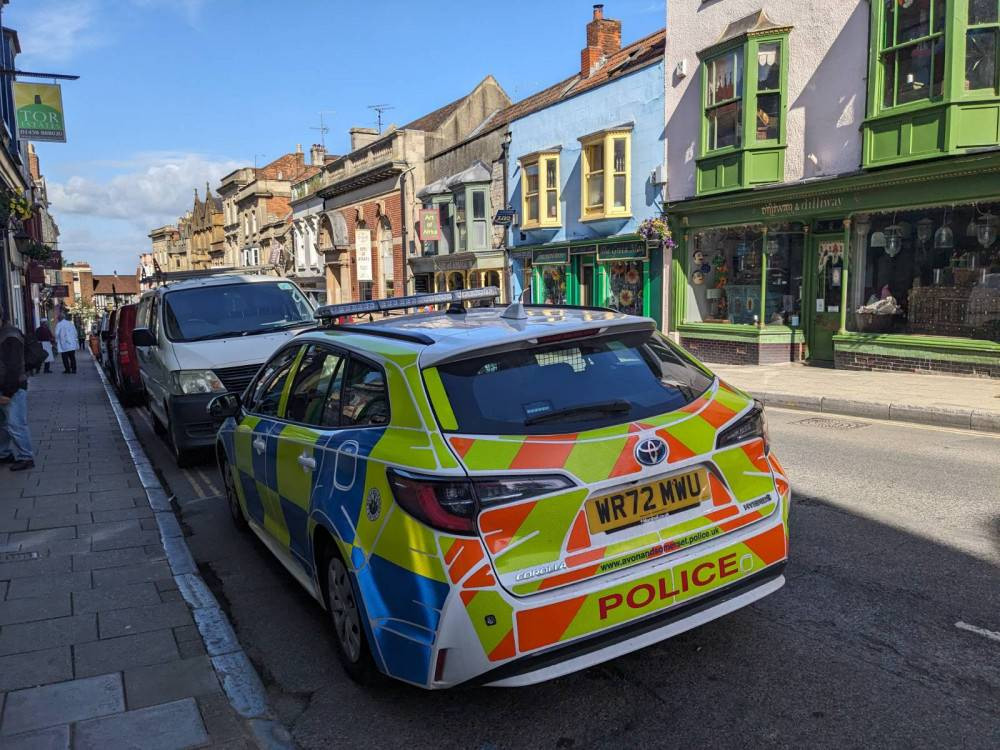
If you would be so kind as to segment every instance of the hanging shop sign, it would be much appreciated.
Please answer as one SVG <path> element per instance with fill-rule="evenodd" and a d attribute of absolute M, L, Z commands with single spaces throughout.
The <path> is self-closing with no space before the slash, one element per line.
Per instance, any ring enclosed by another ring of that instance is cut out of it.
<path fill-rule="evenodd" d="M 645 261 L 649 258 L 645 240 L 632 240 L 623 242 L 599 244 L 597 248 L 597 261 Z"/>
<path fill-rule="evenodd" d="M 361 282 L 369 282 L 373 281 L 372 257 L 371 244 L 371 232 L 367 229 L 358 229 L 355 233 L 355 245 L 357 272 L 357 280 Z"/>
<path fill-rule="evenodd" d="M 53 285 L 51 288 L 51 298 L 57 298 L 64 299 L 70 297 L 69 289 L 69 285 Z"/>
<path fill-rule="evenodd" d="M 66 142 L 66 138 L 61 88 L 58 84 L 48 84 L 13 82 L 13 88 L 18 134 L 21 139 L 35 141 Z"/>
<path fill-rule="evenodd" d="M 569 263 L 569 247 L 546 249 L 535 251 L 533 255 L 533 263 L 536 265 L 564 265 Z"/>
<path fill-rule="evenodd" d="M 439 214 L 437 208 L 421 209 L 419 215 L 420 238 L 422 242 L 436 241 L 440 240 Z"/>
<path fill-rule="evenodd" d="M 500 226 L 509 226 L 516 221 L 517 212 L 512 209 L 498 209 L 493 219 L 493 225 Z"/>

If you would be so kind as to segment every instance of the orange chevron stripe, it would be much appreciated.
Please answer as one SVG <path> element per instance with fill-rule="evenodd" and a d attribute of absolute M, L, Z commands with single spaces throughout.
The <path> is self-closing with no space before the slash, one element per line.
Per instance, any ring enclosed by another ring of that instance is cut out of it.
<path fill-rule="evenodd" d="M 449 576 L 453 583 L 457 583 L 464 575 L 483 559 L 482 547 L 478 540 L 470 539 L 460 539 L 455 541 L 446 555 L 445 563 L 449 565 Z"/>
<path fill-rule="evenodd" d="M 668 463 L 672 463 L 688 459 L 696 454 L 665 428 L 657 430 L 656 434 L 662 438 L 667 442 L 669 448 L 668 459 Z"/>
<path fill-rule="evenodd" d="M 463 588 L 482 588 L 491 587 L 496 585 L 496 581 L 493 575 L 489 564 L 484 564 L 471 575 L 463 584 Z"/>
<path fill-rule="evenodd" d="M 599 559 L 603 559 L 606 547 L 600 547 L 573 555 L 565 557 L 565 561 L 568 566 L 574 566 L 584 564 Z"/>
<path fill-rule="evenodd" d="M 768 457 L 772 467 L 776 472 L 786 477 L 787 479 L 787 473 L 784 469 L 782 465 L 774 454 L 770 454 Z"/>
<path fill-rule="evenodd" d="M 479 526 L 488 547 L 493 554 L 498 553 L 508 545 L 515 534 L 528 515 L 535 507 L 538 501 L 531 501 L 515 505 L 505 506 L 484 512 L 480 515 Z"/>
<path fill-rule="evenodd" d="M 736 412 L 717 401 L 712 401 L 704 410 L 699 413 L 699 417 L 703 419 L 713 427 L 717 429 L 729 421 L 735 416 Z"/>
<path fill-rule="evenodd" d="M 759 511 L 754 510 L 747 514 L 731 521 L 719 524 L 718 528 L 724 532 L 728 532 L 746 525 L 763 517 Z"/>
<path fill-rule="evenodd" d="M 730 505 L 730 506 L 714 511 L 707 513 L 705 517 L 713 521 L 719 521 L 737 514 L 739 513 L 739 509 L 734 505 Z"/>
<path fill-rule="evenodd" d="M 522 652 L 539 648 L 558 642 L 584 603 L 586 596 L 581 596 L 540 607 L 517 612 L 517 618 L 519 647 Z"/>
<path fill-rule="evenodd" d="M 509 468 L 514 469 L 539 469 L 562 468 L 569 456 L 575 445 L 575 436 L 565 436 L 565 441 L 558 442 L 535 440 L 526 440 L 515 456 Z"/>
<path fill-rule="evenodd" d="M 467 608 L 478 592 L 476 591 L 461 591 L 460 594 L 462 600 Z"/>
<path fill-rule="evenodd" d="M 588 529 L 586 515 L 582 510 L 578 515 L 574 523 L 570 533 L 567 545 L 567 551 L 571 552 L 589 547 L 591 543 L 591 539 Z"/>
<path fill-rule="evenodd" d="M 771 564 L 785 557 L 787 551 L 785 534 L 783 525 L 778 525 L 763 533 L 744 542 L 765 564 Z"/>
<path fill-rule="evenodd" d="M 452 447 L 456 452 L 460 458 L 464 459 L 464 458 L 475 442 L 474 439 L 458 437 L 450 437 L 449 441 Z"/>
<path fill-rule="evenodd" d="M 679 410 L 680 411 L 693 414 L 703 408 L 708 399 L 706 397 L 702 396 Z"/>
<path fill-rule="evenodd" d="M 726 505 L 732 502 L 732 496 L 724 484 L 716 476 L 712 471 L 709 471 L 709 482 L 713 501 L 713 505 L 718 506 Z"/>
<path fill-rule="evenodd" d="M 634 448 L 638 441 L 638 435 L 632 435 L 626 441 L 626 443 L 608 477 L 615 477 L 633 473 L 640 471 L 641 467 L 636 460 L 634 456 Z"/>
<path fill-rule="evenodd" d="M 785 480 L 779 477 L 775 481 L 779 494 L 783 496 L 787 494 L 789 487 L 789 483 Z"/>
<path fill-rule="evenodd" d="M 771 469 L 763 449 L 764 443 L 762 439 L 757 439 L 743 446 L 742 449 L 749 459 L 760 472 L 765 473 L 770 473 Z"/>
<path fill-rule="evenodd" d="M 549 589 L 591 577 L 599 570 L 600 564 L 590 566 L 567 571 L 558 575 L 547 578 L 540 583 L 539 590 L 544 590 Z"/>
<path fill-rule="evenodd" d="M 514 657 L 516 653 L 514 635 L 513 629 L 510 629 L 498 645 L 489 653 L 488 658 L 491 661 L 498 661 Z"/>

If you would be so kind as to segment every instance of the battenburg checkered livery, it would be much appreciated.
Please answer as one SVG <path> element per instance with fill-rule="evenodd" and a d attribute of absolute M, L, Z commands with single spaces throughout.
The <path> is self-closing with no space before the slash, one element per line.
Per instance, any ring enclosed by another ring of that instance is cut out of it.
<path fill-rule="evenodd" d="M 559 676 L 637 649 L 731 612 L 780 588 L 787 551 L 788 478 L 769 446 L 761 405 L 727 385 L 654 330 L 653 321 L 598 309 L 531 307 L 465 309 L 454 303 L 448 311 L 397 316 L 359 325 L 325 327 L 302 333 L 273 355 L 238 402 L 231 396 L 220 397 L 211 408 L 226 419 L 218 435 L 218 457 L 236 522 L 249 525 L 331 616 L 341 660 L 353 678 L 364 679 L 377 671 L 422 687 L 439 688 L 461 684 L 524 685 Z M 321 310 L 326 319 L 377 310 Z M 408 307 L 450 302 L 415 300 Z"/>

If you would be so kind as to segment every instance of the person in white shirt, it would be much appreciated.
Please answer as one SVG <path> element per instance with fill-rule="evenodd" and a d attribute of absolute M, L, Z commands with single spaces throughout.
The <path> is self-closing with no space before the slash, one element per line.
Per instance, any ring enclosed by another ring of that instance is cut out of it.
<path fill-rule="evenodd" d="M 76 352 L 78 341 L 78 335 L 75 325 L 67 319 L 64 312 L 60 312 L 57 317 L 59 318 L 55 331 L 56 347 L 61 356 L 65 374 L 77 373 Z"/>

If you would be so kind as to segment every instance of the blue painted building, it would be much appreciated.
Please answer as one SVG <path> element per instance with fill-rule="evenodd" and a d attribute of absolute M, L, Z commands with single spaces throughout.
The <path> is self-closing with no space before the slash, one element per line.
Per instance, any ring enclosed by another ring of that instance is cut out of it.
<path fill-rule="evenodd" d="M 518 212 L 509 243 L 514 291 L 530 285 L 533 302 L 606 306 L 662 320 L 663 261 L 661 247 L 650 245 L 636 233 L 642 220 L 661 216 L 661 186 L 657 177 L 664 155 L 664 30 L 621 48 L 621 22 L 603 18 L 602 6 L 594 6 L 594 18 L 587 26 L 587 47 L 582 51 L 580 72 L 512 106 L 504 113 L 511 136 L 508 159 L 508 200 Z"/>

